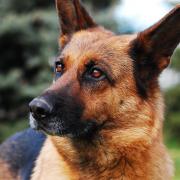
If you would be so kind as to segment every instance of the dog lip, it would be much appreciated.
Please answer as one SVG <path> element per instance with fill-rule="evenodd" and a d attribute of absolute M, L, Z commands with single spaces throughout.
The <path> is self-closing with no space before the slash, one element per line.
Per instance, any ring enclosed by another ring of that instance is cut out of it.
<path fill-rule="evenodd" d="M 51 135 L 55 135 L 56 134 L 52 132 L 54 131 L 50 131 L 49 129 L 42 125 L 39 125 L 39 126 L 38 130 L 43 132 L 43 133 Z"/>
<path fill-rule="evenodd" d="M 61 129 L 61 131 L 56 132 L 54 128 L 54 130 L 50 128 L 47 128 L 49 127 L 42 124 L 39 124 L 38 129 L 40 131 L 41 131 L 46 134 L 53 136 L 63 136 L 68 134 L 65 129 Z"/>
<path fill-rule="evenodd" d="M 43 133 L 47 133 L 52 135 L 52 133 L 50 133 L 50 132 L 46 127 L 45 129 L 45 125 L 44 127 L 41 123 L 37 123 L 39 122 L 31 115 L 33 114 L 30 114 L 30 122 L 29 123 L 31 128 L 37 131 L 42 131 Z"/>
<path fill-rule="evenodd" d="M 38 123 L 34 117 L 33 117 L 32 113 L 30 113 L 29 118 L 29 124 L 32 129 L 37 130 L 38 130 L 39 125 L 38 124 Z"/>
<path fill-rule="evenodd" d="M 29 120 L 29 124 L 31 128 L 38 131 L 42 129 L 45 130 L 44 126 L 40 124 L 42 124 L 43 123 L 39 123 L 36 119 L 32 114 L 33 113 L 30 113 Z"/>
<path fill-rule="evenodd" d="M 82 123 L 81 126 L 82 128 L 79 129 L 74 127 L 64 126 L 63 120 L 59 119 L 56 117 L 52 117 L 48 119 L 44 118 L 46 119 L 39 121 L 34 117 L 33 116 L 31 112 L 30 114 L 30 127 L 35 130 L 42 132 L 42 133 L 54 136 L 59 136 L 78 137 L 89 137 L 94 135 L 92 134 L 96 134 L 96 132 L 100 131 L 105 128 L 106 128 L 106 121 L 101 124 L 97 124 L 95 120 L 86 120 L 87 124 L 85 127 Z M 92 130 L 93 132 L 93 133 L 91 132 Z"/>
<path fill-rule="evenodd" d="M 56 130 L 54 129 L 55 130 L 51 129 L 51 123 L 55 123 L 55 121 L 51 121 L 47 122 L 47 125 L 45 121 L 44 124 L 42 120 L 41 122 L 37 120 L 35 120 L 37 119 L 33 117 L 32 113 L 30 113 L 29 118 L 29 124 L 31 128 L 37 131 L 39 131 L 49 135 L 56 136 L 54 135 L 62 136 L 67 134 L 69 133 L 67 133 L 65 128 L 62 127 L 64 126 L 58 126 L 60 127 L 60 131 L 58 132 L 54 131 Z"/>

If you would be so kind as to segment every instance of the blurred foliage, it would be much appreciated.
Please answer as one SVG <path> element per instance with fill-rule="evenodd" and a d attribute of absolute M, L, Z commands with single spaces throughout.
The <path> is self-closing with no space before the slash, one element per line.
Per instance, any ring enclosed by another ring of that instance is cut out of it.
<path fill-rule="evenodd" d="M 31 11 L 40 9 L 45 8 L 49 8 L 53 6 L 54 5 L 51 1 L 47 0 L 37 0 L 25 1 L 21 1 L 21 2 L 18 0 L 1 0 L 1 5 L 3 8 L 3 12 L 5 12 L 9 11 L 13 13 L 26 13 Z"/>
<path fill-rule="evenodd" d="M 165 93 L 166 111 L 166 117 L 165 126 L 166 132 L 168 136 L 168 138 L 173 139 L 177 139 L 175 138 L 180 137 L 180 103 L 179 105 L 180 99 L 180 86 L 178 83 L 178 85 L 167 90 L 166 95 Z M 180 145 L 180 141 L 178 141 L 179 143 Z"/>
<path fill-rule="evenodd" d="M 168 144 L 169 152 L 171 157 L 172 157 L 175 167 L 175 175 L 173 179 L 174 180 L 180 180 L 180 146 L 171 145 L 171 141 L 169 141 Z"/>
<path fill-rule="evenodd" d="M 165 134 L 164 132 L 166 144 L 168 145 L 169 150 L 170 154 L 173 159 L 175 167 L 175 177 L 172 179 L 177 180 L 179 180 L 180 178 L 180 143 L 179 139 L 180 135 L 180 95 L 180 86 L 179 84 L 175 86 L 167 90 L 166 90 L 165 94 L 166 112 L 165 120 L 164 124 Z M 179 58 L 180 60 L 180 55 Z"/>
<path fill-rule="evenodd" d="M 54 56 L 57 52 L 57 46 L 58 28 L 55 16 L 55 12 L 51 11 L 35 11 L 34 13 L 28 14 L 23 15 L 11 14 L 2 18 L 0 29 L 0 55 L 2 60 L 0 62 L 0 95 L 0 119 L 7 120 L 11 120 L 19 118 L 24 116 L 27 112 L 27 102 L 43 90 L 51 82 L 52 78 L 52 73 L 50 70 L 48 62 L 48 58 Z"/>
<path fill-rule="evenodd" d="M 180 48 L 177 48 L 172 58 L 172 63 L 171 64 L 172 68 L 173 68 L 178 71 L 180 71 Z"/>

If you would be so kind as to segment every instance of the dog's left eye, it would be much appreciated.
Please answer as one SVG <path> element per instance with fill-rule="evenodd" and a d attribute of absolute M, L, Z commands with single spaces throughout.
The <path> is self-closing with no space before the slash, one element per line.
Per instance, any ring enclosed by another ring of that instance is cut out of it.
<path fill-rule="evenodd" d="M 92 77 L 97 79 L 101 77 L 103 74 L 100 70 L 97 69 L 93 69 L 90 74 Z"/>
<path fill-rule="evenodd" d="M 105 76 L 104 72 L 97 68 L 92 68 L 89 72 L 88 74 L 89 78 L 96 80 L 101 80 L 105 78 Z"/>
<path fill-rule="evenodd" d="M 62 75 L 64 68 L 64 64 L 59 62 L 56 62 L 55 67 L 56 74 L 57 73 L 61 73 Z"/>

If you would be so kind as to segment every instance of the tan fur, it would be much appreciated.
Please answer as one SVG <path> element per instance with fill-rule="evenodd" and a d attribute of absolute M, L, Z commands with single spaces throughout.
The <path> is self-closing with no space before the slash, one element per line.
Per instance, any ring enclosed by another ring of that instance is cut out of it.
<path fill-rule="evenodd" d="M 57 149 L 55 148 L 50 139 L 48 139 L 43 149 L 44 149 L 38 160 L 32 180 L 52 180 L 60 180 L 81 180 L 86 179 L 95 180 L 100 179 L 104 180 L 113 179 L 133 180 L 131 179 L 148 180 L 170 180 L 173 174 L 172 162 L 166 154 L 165 149 L 163 145 L 158 145 L 158 148 L 154 142 L 154 146 L 148 149 L 141 152 L 137 149 L 133 148 L 129 149 L 124 148 L 124 149 L 118 152 L 115 152 L 115 149 L 110 149 L 115 146 L 108 147 L 104 147 L 101 143 L 98 147 L 100 148 L 98 150 L 87 147 L 85 156 L 90 156 L 85 159 L 81 159 L 82 162 L 78 162 L 79 158 L 79 153 L 72 150 L 71 142 L 65 138 L 58 139 L 59 143 L 62 143 L 61 148 L 63 147 L 64 151 L 59 153 Z M 96 165 L 93 161 L 94 161 L 97 160 Z"/>
<path fill-rule="evenodd" d="M 79 102 L 83 102 L 84 108 L 82 120 L 94 119 L 102 128 L 91 141 L 85 141 L 81 139 L 75 139 L 68 137 L 57 137 L 49 136 L 42 150 L 38 159 L 32 176 L 32 180 L 54 180 L 59 179 L 66 180 L 108 180 L 112 179 L 127 180 L 170 180 L 173 176 L 173 166 L 165 147 L 163 144 L 162 132 L 164 112 L 164 105 L 163 100 L 157 80 L 159 73 L 169 64 L 169 59 L 173 49 L 179 41 L 178 33 L 179 25 L 176 25 L 176 29 L 169 32 L 169 28 L 172 22 L 178 22 L 179 18 L 179 6 L 156 25 L 137 35 L 131 35 L 119 36 L 101 27 L 95 25 L 83 8 L 83 12 L 78 0 L 72 1 L 57 0 L 57 8 L 61 23 L 62 31 L 59 42 L 63 48 L 59 58 L 64 60 L 65 69 L 63 75 L 47 90 L 57 92 L 68 86 L 68 93 L 73 97 L 78 97 Z M 101 81 L 92 86 L 85 84 L 80 84 L 78 77 L 84 73 L 86 65 L 92 60 L 111 75 L 111 84 L 107 81 Z M 147 96 L 143 98 L 138 91 L 135 73 L 146 84 Z M 130 55 L 130 50 L 133 49 L 132 42 L 137 45 L 138 55 L 136 62 Z M 166 31 L 170 34 L 167 38 L 167 44 L 165 52 L 160 41 Z M 153 61 L 150 65 L 143 60 Z M 151 43 L 157 49 L 151 49 Z M 67 16 L 63 13 L 67 10 Z M 171 38 L 173 42 L 168 44 Z M 135 62 L 137 66 L 135 70 Z M 64 24 L 66 22 L 70 23 Z"/>
<path fill-rule="evenodd" d="M 79 178 L 75 178 L 76 177 L 75 174 L 72 174 L 68 165 L 59 154 L 57 151 L 56 147 L 54 145 L 51 141 L 50 139 L 47 139 L 42 150 L 37 162 L 37 165 L 34 170 L 34 175 L 32 175 L 32 180 L 45 180 L 43 179 L 50 180 L 56 180 L 60 179 L 64 180 L 68 180 L 70 175 L 71 176 L 74 177 L 74 178 L 71 179 L 77 179 Z M 39 168 L 40 167 L 42 168 Z M 61 168 L 62 167 L 64 168 Z"/>

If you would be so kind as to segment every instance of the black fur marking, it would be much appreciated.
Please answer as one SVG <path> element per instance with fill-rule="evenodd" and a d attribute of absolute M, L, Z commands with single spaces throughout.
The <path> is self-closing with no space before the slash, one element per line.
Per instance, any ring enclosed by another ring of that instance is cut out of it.
<path fill-rule="evenodd" d="M 141 48 L 138 47 L 138 43 L 136 40 L 132 42 L 131 45 L 129 53 L 131 58 L 133 59 L 134 67 L 134 75 L 135 79 L 138 92 L 140 96 L 145 98 L 147 97 L 147 93 L 146 90 L 147 92 L 146 86 L 142 81 L 142 80 L 139 76 L 139 70 L 140 72 L 139 68 L 140 68 L 137 62 L 137 54 L 141 54 L 143 53 Z"/>
<path fill-rule="evenodd" d="M 84 109 L 84 107 L 83 102 L 78 99 L 78 96 L 75 97 L 71 95 L 71 85 L 69 85 L 58 91 L 49 91 L 42 95 L 41 97 L 47 101 L 45 102 L 52 104 L 53 106 L 53 110 L 50 116 L 47 117 L 47 119 L 41 120 L 36 119 L 40 129 L 45 132 L 52 135 L 61 136 L 68 136 L 72 138 L 86 138 L 88 139 L 92 137 L 98 129 L 100 125 L 98 125 L 95 121 L 91 120 L 82 120 L 82 116 Z"/>
<path fill-rule="evenodd" d="M 138 92 L 141 97 L 146 98 L 148 97 L 148 91 L 152 80 L 156 80 L 155 79 L 158 75 L 160 70 L 159 70 L 157 65 L 152 54 L 152 52 L 146 52 L 141 43 L 138 39 L 136 39 L 130 43 L 130 49 L 129 54 L 132 59 L 133 59 L 134 67 L 134 75 Z"/>
<path fill-rule="evenodd" d="M 32 173 L 33 168 L 35 164 L 35 161 L 37 158 L 44 142 L 46 138 L 42 133 L 39 133 L 31 129 L 26 130 L 18 133 L 11 137 L 1 145 L 0 146 L 0 159 L 1 159 L 7 163 L 10 167 L 11 171 L 20 176 L 22 180 L 29 180 Z"/>

